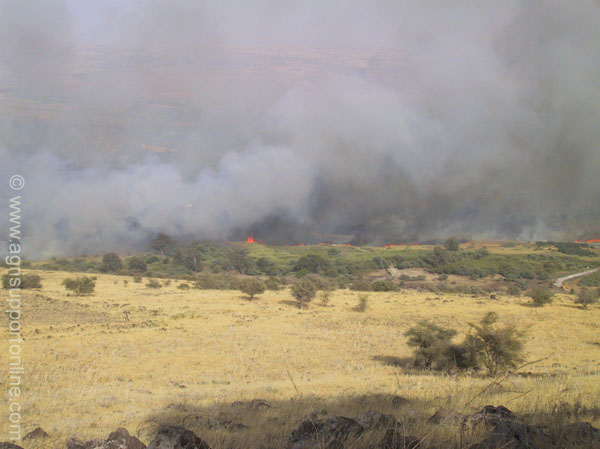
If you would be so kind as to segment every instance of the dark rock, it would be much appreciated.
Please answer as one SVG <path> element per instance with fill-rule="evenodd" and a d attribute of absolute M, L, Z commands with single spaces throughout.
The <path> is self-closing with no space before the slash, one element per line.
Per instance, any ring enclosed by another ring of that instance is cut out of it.
<path fill-rule="evenodd" d="M 182 427 L 176 426 L 165 426 L 160 428 L 157 435 L 148 446 L 148 449 L 210 449 L 209 445 L 190 431 Z"/>
<path fill-rule="evenodd" d="M 510 410 L 503 406 L 497 406 L 486 405 L 481 411 L 465 417 L 463 421 L 463 427 L 472 428 L 481 424 L 494 425 L 500 420 L 517 420 L 517 418 Z"/>
<path fill-rule="evenodd" d="M 377 448 L 384 449 L 414 449 L 419 445 L 420 441 L 419 439 L 413 436 L 407 436 L 402 434 L 396 429 L 388 429 L 384 437 L 381 442 L 377 446 Z"/>
<path fill-rule="evenodd" d="M 100 438 L 94 438 L 96 439 L 89 440 L 86 442 L 84 444 L 85 449 L 105 449 L 104 443 L 106 442 L 102 439 Z M 109 449 L 113 449 L 112 447 Z"/>
<path fill-rule="evenodd" d="M 8 442 L 0 442 L 0 449 L 23 449 L 23 448 L 12 443 Z"/>
<path fill-rule="evenodd" d="M 22 439 L 25 440 L 35 439 L 44 438 L 48 438 L 49 434 L 44 431 L 41 427 L 37 427 L 32 431 L 26 434 Z"/>
<path fill-rule="evenodd" d="M 590 424 L 586 422 L 577 422 L 563 427 L 560 431 L 558 441 L 559 439 L 559 446 L 580 445 L 586 444 L 586 447 L 593 448 L 600 448 L 600 430 L 594 427 Z"/>
<path fill-rule="evenodd" d="M 543 449 L 555 447 L 555 442 L 553 438 L 545 433 L 541 427 L 528 425 L 520 421 L 517 416 L 504 406 L 485 406 L 481 411 L 466 417 L 463 421 L 463 427 L 493 426 L 491 433 L 480 443 L 472 447 L 475 449 L 494 449 L 500 447 L 507 449 Z"/>
<path fill-rule="evenodd" d="M 66 449 L 86 449 L 85 444 L 81 441 L 75 438 L 69 438 L 66 443 Z"/>
<path fill-rule="evenodd" d="M 509 420 L 499 419 L 496 424 L 492 432 L 484 441 L 481 447 L 493 449 L 501 447 L 508 449 L 541 449 L 554 448 L 555 444 L 554 440 L 543 432 L 540 428 Z"/>
<path fill-rule="evenodd" d="M 123 428 L 120 428 L 110 434 L 109 435 L 106 441 L 109 442 L 115 442 L 119 443 L 124 446 L 125 449 L 146 449 L 146 445 L 141 442 L 137 437 L 131 436 L 127 430 Z"/>
<path fill-rule="evenodd" d="M 465 419 L 464 415 L 460 413 L 443 409 L 439 409 L 429 418 L 427 422 L 431 424 L 440 424 L 444 422 L 453 421 L 460 421 Z"/>
<path fill-rule="evenodd" d="M 315 448 L 326 449 L 338 449 L 342 448 L 347 439 L 352 436 L 359 436 L 364 430 L 363 426 L 353 419 L 340 416 L 335 416 L 330 418 L 318 420 L 307 420 L 302 422 L 298 428 L 292 432 L 289 447 L 292 449 L 311 449 Z"/>
<path fill-rule="evenodd" d="M 375 411 L 369 411 L 357 419 L 358 423 L 366 429 L 364 430 L 379 429 L 385 429 L 394 428 L 398 426 L 398 422 L 394 416 L 385 414 Z"/>
<path fill-rule="evenodd" d="M 399 407 L 409 403 L 409 400 L 403 397 L 396 395 L 392 397 L 392 405 L 395 407 Z"/>

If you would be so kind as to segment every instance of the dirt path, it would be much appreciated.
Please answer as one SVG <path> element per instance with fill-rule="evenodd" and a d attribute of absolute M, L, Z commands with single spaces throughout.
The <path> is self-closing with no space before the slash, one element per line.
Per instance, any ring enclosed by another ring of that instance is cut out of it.
<path fill-rule="evenodd" d="M 557 278 L 554 284 L 555 287 L 562 288 L 564 282 L 568 281 L 575 278 L 591 274 L 600 271 L 600 268 L 597 268 L 589 270 Z"/>

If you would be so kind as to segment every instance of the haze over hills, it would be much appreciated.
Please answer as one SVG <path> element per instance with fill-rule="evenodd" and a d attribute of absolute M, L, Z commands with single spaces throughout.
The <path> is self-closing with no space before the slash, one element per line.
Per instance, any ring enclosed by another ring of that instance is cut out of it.
<path fill-rule="evenodd" d="M 600 11 L 597 1 L 533 1 L 432 3 L 380 1 L 260 3 L 221 2 L 202 6 L 190 1 L 105 3 L 57 1 L 0 2 L 0 129 L 3 178 L 21 172 L 27 183 L 23 192 L 26 253 L 34 257 L 139 247 L 159 231 L 192 238 L 240 239 L 251 233 L 270 243 L 313 241 L 320 235 L 345 235 L 355 242 L 378 244 L 444 238 L 453 235 L 476 238 L 548 239 L 597 237 L 599 213 L 597 169 L 600 165 L 600 89 L 597 80 L 600 58 L 595 47 L 600 38 Z M 3 190 L 2 211 L 8 216 L 8 193 Z"/>

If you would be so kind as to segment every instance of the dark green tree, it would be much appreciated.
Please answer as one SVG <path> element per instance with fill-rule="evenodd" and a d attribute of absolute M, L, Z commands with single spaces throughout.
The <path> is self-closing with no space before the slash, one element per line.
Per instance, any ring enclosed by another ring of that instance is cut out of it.
<path fill-rule="evenodd" d="M 589 306 L 588 305 L 596 304 L 599 302 L 599 298 L 598 291 L 591 290 L 584 287 L 580 291 L 576 299 L 575 298 L 575 303 L 581 305 L 582 308 L 585 309 Z"/>
<path fill-rule="evenodd" d="M 112 273 L 118 272 L 122 267 L 122 262 L 119 256 L 115 252 L 110 252 L 103 256 L 101 269 L 103 272 Z"/>
<path fill-rule="evenodd" d="M 127 264 L 130 270 L 137 272 L 145 272 L 147 269 L 147 265 L 145 261 L 140 257 L 136 256 L 131 257 L 127 259 Z"/>
<path fill-rule="evenodd" d="M 241 292 L 247 294 L 250 300 L 253 300 L 256 295 L 261 294 L 265 292 L 266 288 L 265 284 L 261 281 L 257 279 L 246 279 L 240 283 L 239 288 Z"/>
<path fill-rule="evenodd" d="M 230 266 L 241 274 L 247 274 L 252 267 L 253 261 L 249 256 L 248 249 L 239 247 L 232 249 L 228 256 L 228 262 Z"/>
<path fill-rule="evenodd" d="M 446 251 L 450 251 L 455 252 L 459 250 L 459 245 L 457 240 L 455 237 L 451 237 L 444 242 L 444 247 Z"/>
<path fill-rule="evenodd" d="M 173 247 L 175 243 L 171 237 L 163 233 L 159 233 L 151 242 L 151 247 L 154 251 L 158 252 L 163 256 L 169 249 Z"/>
<path fill-rule="evenodd" d="M 554 293 L 548 289 L 540 288 L 532 288 L 528 293 L 528 295 L 532 300 L 533 305 L 537 307 L 541 307 L 552 302 L 553 301 Z"/>

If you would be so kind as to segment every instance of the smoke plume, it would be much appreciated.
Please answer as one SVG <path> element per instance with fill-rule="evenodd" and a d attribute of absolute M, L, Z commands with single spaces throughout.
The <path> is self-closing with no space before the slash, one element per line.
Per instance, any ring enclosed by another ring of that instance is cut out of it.
<path fill-rule="evenodd" d="M 157 232 L 194 239 L 238 239 L 250 234 L 271 243 L 340 239 L 376 244 L 445 238 L 453 235 L 470 238 L 554 239 L 581 237 L 600 230 L 600 125 L 600 6 L 596 0 L 400 1 L 383 0 L 279 1 L 108 0 L 104 2 L 72 0 L 0 1 L 0 174 L 5 183 L 15 173 L 25 176 L 27 186 L 21 191 L 25 249 L 30 258 L 140 248 Z M 8 189 L 2 189 L 0 209 L 4 217 L 1 232 L 8 236 Z"/>

